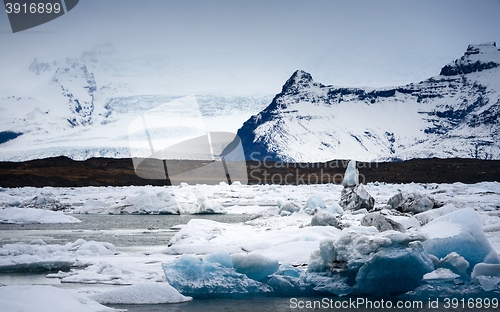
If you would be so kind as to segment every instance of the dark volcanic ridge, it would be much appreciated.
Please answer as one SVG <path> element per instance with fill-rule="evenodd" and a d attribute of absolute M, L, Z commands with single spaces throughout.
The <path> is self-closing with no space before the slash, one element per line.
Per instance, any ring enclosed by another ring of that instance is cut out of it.
<path fill-rule="evenodd" d="M 132 159 L 92 158 L 84 161 L 75 161 L 66 157 L 56 157 L 22 162 L 0 162 L 0 187 L 23 187 L 27 186 L 40 187 L 48 186 L 59 187 L 106 186 L 136 186 L 151 185 L 160 186 L 171 185 L 169 179 L 156 180 L 144 179 L 136 175 L 133 165 Z M 376 163 L 360 162 L 356 163 L 360 173 L 360 182 L 367 183 L 372 182 L 401 183 L 452 183 L 456 182 L 469 183 L 474 183 L 486 181 L 497 181 L 500 176 L 500 160 L 458 159 L 460 158 L 446 159 L 432 158 L 430 159 L 416 159 L 400 162 L 380 162 Z M 319 163 L 247 162 L 248 184 L 304 184 L 341 183 L 348 162 L 342 159 Z M 183 170 L 188 170 L 200 167 L 200 161 L 179 160 L 176 165 Z M 212 181 L 208 180 L 207 184 L 217 184 L 222 181 Z M 186 181 L 189 184 L 197 184 L 196 180 Z"/>

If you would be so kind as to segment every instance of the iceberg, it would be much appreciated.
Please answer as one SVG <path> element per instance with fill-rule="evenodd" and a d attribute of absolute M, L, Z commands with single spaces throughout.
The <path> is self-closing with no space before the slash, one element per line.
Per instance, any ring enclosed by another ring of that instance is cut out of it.
<path fill-rule="evenodd" d="M 76 294 L 71 291 L 52 286 L 42 285 L 17 285 L 13 286 L 6 286 L 0 287 L 0 306 L 3 311 L 40 311 L 63 312 L 71 311 L 74 312 L 93 312 L 120 311 L 102 305 L 93 300 L 82 295 Z"/>
<path fill-rule="evenodd" d="M 453 204 L 449 203 L 442 207 L 430 210 L 416 214 L 414 216 L 420 223 L 420 224 L 424 225 L 436 218 L 447 214 L 456 211 L 457 209 Z"/>
<path fill-rule="evenodd" d="M 310 277 L 317 285 L 315 289 L 321 291 L 328 291 L 338 295 L 354 294 L 393 293 L 403 293 L 417 288 L 424 275 L 434 270 L 433 262 L 423 247 L 421 241 L 422 237 L 394 231 L 387 231 L 380 233 L 360 232 L 347 230 L 343 235 L 336 240 L 326 240 L 321 242 L 319 250 L 313 253 L 307 271 L 321 273 L 321 277 Z"/>
<path fill-rule="evenodd" d="M 406 231 L 405 227 L 401 224 L 391 219 L 386 217 L 380 213 L 368 213 L 362 217 L 360 221 L 361 225 L 366 226 L 373 226 L 377 228 L 377 230 L 381 232 L 386 231 L 393 230 L 401 232 L 405 232 Z"/>
<path fill-rule="evenodd" d="M 460 276 L 449 269 L 443 268 L 439 268 L 437 269 L 424 275 L 423 278 L 424 281 L 429 283 L 438 282 L 447 282 L 452 281 L 458 278 L 460 278 Z"/>
<path fill-rule="evenodd" d="M 356 167 L 356 161 L 354 160 L 349 161 L 349 162 L 344 175 L 343 182 L 343 186 L 346 187 L 353 187 L 359 184 L 359 172 L 357 168 Z"/>
<path fill-rule="evenodd" d="M 21 224 L 28 224 L 51 223 L 77 223 L 82 221 L 74 217 L 66 215 L 59 211 L 53 211 L 41 209 L 33 208 L 24 208 L 11 207 L 7 208 L 0 208 L 0 223 Z"/>
<path fill-rule="evenodd" d="M 129 197 L 125 200 L 125 208 L 121 211 L 131 214 L 180 214 L 178 204 L 171 194 L 164 190 L 160 190 L 144 188 L 139 191 L 137 195 Z"/>
<path fill-rule="evenodd" d="M 314 288 L 314 284 L 307 280 L 307 275 L 305 271 L 294 267 L 289 265 L 281 265 L 278 271 L 271 275 L 267 283 L 267 284 L 273 288 L 275 295 L 280 296 L 284 296 L 288 297 L 293 296 L 298 296 L 317 295 L 317 292 Z"/>
<path fill-rule="evenodd" d="M 326 209 L 326 206 L 324 202 L 320 196 L 316 194 L 309 197 L 304 207 L 304 211 L 307 213 L 311 214 L 320 209 Z"/>
<path fill-rule="evenodd" d="M 75 263 L 78 257 L 82 257 L 87 256 L 91 257 L 115 254 L 115 246 L 109 243 L 92 241 L 88 242 L 82 239 L 79 239 L 73 243 L 68 243 L 64 245 L 50 245 L 44 243 L 42 239 L 37 239 L 30 244 L 20 243 L 10 244 L 6 244 L 0 247 L 0 272 L 34 272 L 59 270 L 68 271 Z"/>
<path fill-rule="evenodd" d="M 261 281 L 270 275 L 278 271 L 279 265 L 278 261 L 268 258 L 258 254 L 240 254 L 231 255 L 232 262 L 236 272 L 244 274 L 250 278 L 257 281 Z"/>
<path fill-rule="evenodd" d="M 473 280 L 478 282 L 485 291 L 500 290 L 500 264 L 496 264 L 478 263 L 474 268 L 471 276 Z"/>
<path fill-rule="evenodd" d="M 238 272 L 233 268 L 228 268 L 216 263 L 201 260 L 195 256 L 187 255 L 183 255 L 170 264 L 163 263 L 162 265 L 167 281 L 178 291 L 184 295 L 196 298 L 242 298 L 246 296 L 251 296 L 260 295 L 271 292 L 272 288 L 262 283 L 252 279 L 246 275 Z"/>
<path fill-rule="evenodd" d="M 192 300 L 192 298 L 180 294 L 177 290 L 167 283 L 150 282 L 148 283 L 141 283 L 129 286 L 126 286 L 90 296 L 90 298 L 101 304 L 151 304 L 174 303 L 179 303 Z"/>
<path fill-rule="evenodd" d="M 193 213 L 194 214 L 223 214 L 225 213 L 224 208 L 223 206 L 211 200 L 204 194 L 199 191 L 195 192 L 197 198 L 197 202 L 196 209 Z M 221 186 L 222 184 L 224 182 L 221 182 Z"/>
<path fill-rule="evenodd" d="M 424 248 L 428 253 L 440 258 L 444 258 L 450 253 L 455 252 L 464 258 L 469 264 L 469 270 L 473 268 L 476 264 L 483 262 L 496 263 L 500 263 L 499 259 L 483 231 L 481 221 L 475 211 L 470 208 L 466 208 L 449 213 L 433 220 L 420 229 L 427 236 L 427 240 L 423 241 Z"/>
<path fill-rule="evenodd" d="M 391 208 L 402 212 L 417 213 L 421 213 L 429 210 L 433 208 L 435 204 L 435 200 L 430 196 L 423 193 L 417 190 L 413 190 L 412 192 L 407 192 L 399 193 L 390 198 L 387 203 Z"/>
<path fill-rule="evenodd" d="M 355 288 L 358 293 L 372 294 L 375 293 L 400 293 L 412 290 L 420 286 L 420 282 L 425 274 L 433 271 L 434 267 L 429 257 L 423 249 L 421 242 L 411 242 L 407 248 L 399 248 L 395 247 L 389 248 L 384 248 L 373 255 L 359 270 L 356 277 L 356 283 Z"/>
<path fill-rule="evenodd" d="M 325 210 L 320 210 L 315 213 L 315 214 L 311 220 L 311 226 L 332 226 L 338 228 L 342 227 L 340 226 L 335 214 L 333 214 Z"/>

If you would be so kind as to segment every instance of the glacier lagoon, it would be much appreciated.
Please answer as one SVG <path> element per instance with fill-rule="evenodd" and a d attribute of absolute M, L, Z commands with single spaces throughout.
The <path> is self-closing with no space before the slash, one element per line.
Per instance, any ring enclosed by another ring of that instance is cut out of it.
<path fill-rule="evenodd" d="M 166 277 L 162 266 L 170 264 L 185 254 L 204 260 L 210 258 L 224 263 L 223 253 L 257 255 L 279 261 L 281 274 L 274 274 L 274 279 L 296 277 L 302 272 L 308 272 L 304 280 L 310 282 L 314 272 L 309 272 L 307 266 L 319 268 L 334 263 L 342 264 L 342 259 L 351 257 L 354 261 L 346 262 L 355 272 L 372 270 L 362 266 L 370 260 L 363 257 L 370 253 L 365 242 L 371 242 L 372 248 L 380 248 L 382 259 L 417 258 L 422 254 L 412 229 L 448 228 L 448 233 L 434 232 L 432 240 L 444 235 L 459 234 L 466 226 L 449 226 L 457 219 L 472 220 L 469 211 L 478 216 L 481 233 L 497 254 L 500 246 L 499 231 L 500 185 L 495 182 L 470 185 L 460 184 L 366 184 L 366 191 L 375 197 L 376 207 L 381 208 L 394 194 L 419 191 L 446 205 L 414 216 L 396 213 L 384 216 L 404 226 L 405 232 L 389 231 L 379 232 L 375 226 L 359 226 L 366 211 L 343 211 L 336 205 L 343 187 L 336 185 L 289 186 L 202 185 L 173 188 L 136 187 L 114 188 L 36 188 L 2 189 L 0 200 L 3 206 L 15 206 L 32 205 L 35 201 L 26 199 L 43 195 L 68 207 L 66 213 L 83 221 L 79 223 L 55 224 L 1 224 L 2 260 L 16 260 L 11 251 L 19 252 L 23 247 L 33 251 L 31 256 L 44 256 L 41 260 L 49 260 L 47 254 L 50 249 L 63 260 L 75 261 L 75 266 L 68 272 L 49 272 L 47 283 L 91 297 L 115 288 L 119 289 L 147 281 L 164 284 Z M 429 298 L 440 298 L 441 309 L 446 312 L 444 298 L 499 299 L 498 290 L 485 291 L 479 283 L 471 284 L 467 281 L 455 283 L 462 270 L 469 279 L 472 275 L 472 267 L 463 269 L 465 261 L 472 263 L 478 261 L 468 255 L 448 256 L 430 257 L 435 270 L 431 272 L 427 261 L 420 262 L 423 266 L 421 286 L 414 290 L 373 296 L 370 289 L 364 294 L 349 292 L 340 297 L 329 291 L 329 284 L 324 282 L 322 292 L 311 293 L 287 292 L 237 298 L 196 298 L 185 303 L 152 305 L 133 305 L 107 304 L 132 311 L 169 311 L 196 309 L 203 305 L 215 311 L 238 306 L 234 310 L 241 311 L 259 309 L 276 311 L 293 309 L 292 294 L 298 298 L 297 305 L 317 302 L 326 298 L 340 303 L 353 298 L 376 298 L 396 302 L 400 300 L 428 302 Z M 190 198 L 196 203 L 196 192 L 202 192 L 210 199 L 222 205 L 227 213 L 220 215 L 109 215 L 117 209 L 116 203 L 143 193 L 145 188 L 150 192 L 172 191 L 177 199 Z M 304 210 L 324 209 L 326 217 L 333 215 L 343 229 L 332 226 L 310 226 L 313 216 Z M 45 278 L 37 274 L 31 282 L 28 274 L 8 273 L 9 280 L 0 280 L 4 285 L 39 283 Z M 498 267 L 490 266 L 476 271 L 484 284 L 496 287 L 495 276 Z M 111 208 L 98 214 L 77 214 L 84 207 L 94 208 L 97 201 L 101 202 L 100 209 L 107 205 Z M 344 286 L 344 290 L 353 291 L 352 283 L 346 287 L 339 278 L 337 286 Z M 404 248 L 390 251 L 391 244 L 405 244 Z M 439 226 L 441 218 L 458 212 L 459 217 L 445 219 Z M 380 266 L 371 258 L 374 266 L 388 267 L 383 261 Z M 276 281 L 263 281 L 276 287 Z M 315 286 L 320 286 L 320 279 L 315 279 Z M 333 267 L 327 268 L 332 271 L 342 269 Z M 411 252 L 400 253 L 409 247 Z M 358 255 L 349 251 L 358 249 Z M 218 252 L 220 256 L 210 256 Z"/>

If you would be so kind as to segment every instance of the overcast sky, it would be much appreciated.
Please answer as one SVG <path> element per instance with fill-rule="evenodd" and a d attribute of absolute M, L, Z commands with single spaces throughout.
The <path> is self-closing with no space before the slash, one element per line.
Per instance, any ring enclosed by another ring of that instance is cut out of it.
<path fill-rule="evenodd" d="M 194 64 L 203 63 L 229 87 L 233 81 L 245 82 L 245 93 L 268 93 L 279 92 L 281 86 L 296 68 L 306 70 L 319 82 L 341 86 L 365 86 L 380 87 L 417 82 L 437 74 L 443 65 L 463 55 L 468 44 L 495 41 L 500 42 L 500 0 L 471 0 L 467 1 L 447 0 L 326 1 L 235 1 L 99 0 L 82 0 L 74 9 L 58 19 L 27 31 L 12 34 L 5 11 L 0 12 L 0 75 L 9 75 L 23 67 L 35 56 L 48 59 L 76 55 L 100 43 L 111 42 L 119 54 L 132 56 L 165 55 L 172 60 L 193 60 Z M 227 69 L 238 74 L 225 81 L 223 73 Z M 261 83 L 252 83 L 257 78 Z"/>

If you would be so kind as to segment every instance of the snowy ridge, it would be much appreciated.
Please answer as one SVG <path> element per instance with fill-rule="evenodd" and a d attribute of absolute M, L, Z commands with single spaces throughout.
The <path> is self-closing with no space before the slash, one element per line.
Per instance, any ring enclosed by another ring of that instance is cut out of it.
<path fill-rule="evenodd" d="M 420 82 L 397 87 L 375 89 L 326 86 L 313 80 L 310 74 L 301 70 L 296 71 L 283 86 L 281 93 L 277 94 L 269 106 L 258 114 L 247 120 L 238 132 L 248 159 L 270 159 L 282 161 L 309 162 L 325 161 L 333 159 L 355 159 L 365 161 L 395 160 L 432 157 L 449 158 L 457 157 L 462 158 L 500 159 L 500 130 L 498 122 L 500 115 L 500 51 L 494 42 L 469 46 L 463 57 L 443 67 L 439 75 Z"/>

